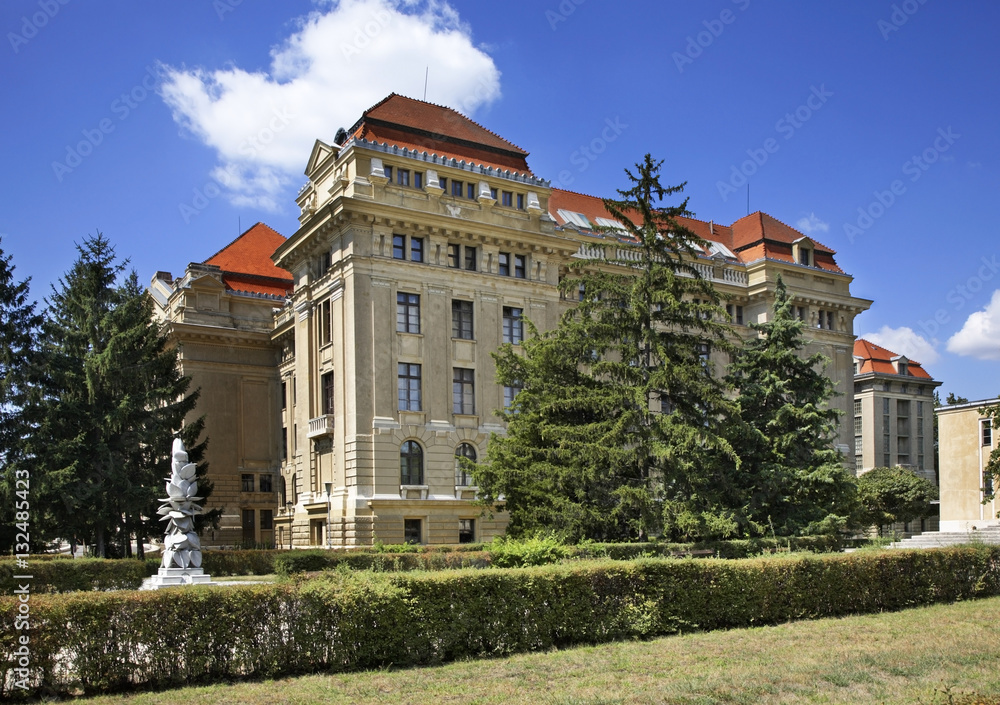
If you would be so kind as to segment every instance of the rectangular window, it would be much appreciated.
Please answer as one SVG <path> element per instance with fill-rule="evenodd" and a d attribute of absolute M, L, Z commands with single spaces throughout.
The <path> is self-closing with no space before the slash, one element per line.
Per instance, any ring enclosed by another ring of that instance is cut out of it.
<path fill-rule="evenodd" d="M 423 189 L 423 179 L 424 175 L 423 172 L 414 172 L 414 180 L 413 184 L 414 188 L 419 189 Z"/>
<path fill-rule="evenodd" d="M 471 200 L 476 200 L 476 185 L 472 183 L 467 183 L 467 198 Z"/>
<path fill-rule="evenodd" d="M 710 356 L 710 345 L 707 343 L 698 343 L 698 354 L 703 363 L 708 363 Z"/>
<path fill-rule="evenodd" d="M 501 205 L 508 207 L 513 207 L 513 192 L 503 191 L 501 195 Z"/>
<path fill-rule="evenodd" d="M 401 186 L 410 186 L 410 170 L 401 169 L 397 171 L 397 183 Z"/>
<path fill-rule="evenodd" d="M 854 403 L 854 432 L 856 436 L 860 436 L 862 433 L 862 418 L 861 401 L 857 399 Z"/>
<path fill-rule="evenodd" d="M 273 510 L 267 509 L 262 509 L 260 512 L 260 529 L 268 531 L 273 530 Z"/>
<path fill-rule="evenodd" d="M 241 474 L 241 492 L 254 492 L 255 489 L 254 476 L 253 474 Z"/>
<path fill-rule="evenodd" d="M 334 372 L 329 372 L 322 375 L 321 379 L 322 389 L 322 414 L 327 415 L 334 414 Z"/>
<path fill-rule="evenodd" d="M 393 182 L 393 167 L 388 165 L 384 165 L 383 168 L 384 174 L 390 184 Z"/>
<path fill-rule="evenodd" d="M 453 368 L 453 414 L 471 415 L 475 414 L 474 391 L 474 381 L 475 371 L 471 369 L 461 368 Z"/>
<path fill-rule="evenodd" d="M 503 307 L 502 332 L 502 342 L 518 345 L 522 343 L 523 339 L 523 321 L 522 317 L 523 309 L 510 307 Z"/>
<path fill-rule="evenodd" d="M 473 543 L 475 539 L 475 519 L 459 519 L 459 543 L 462 544 Z"/>
<path fill-rule="evenodd" d="M 404 543 L 411 544 L 420 544 L 422 541 L 422 520 L 418 519 L 404 519 Z"/>
<path fill-rule="evenodd" d="M 288 436 L 287 427 L 283 427 L 281 432 L 282 434 L 282 439 L 281 460 L 286 461 L 288 457 Z"/>
<path fill-rule="evenodd" d="M 287 407 L 287 384 L 284 380 L 281 383 L 281 393 L 280 391 L 281 399 L 281 410 L 284 411 Z"/>
<path fill-rule="evenodd" d="M 983 491 L 984 495 L 991 496 L 994 494 L 993 477 L 992 473 L 987 471 L 983 473 Z"/>
<path fill-rule="evenodd" d="M 516 197 L 517 208 L 524 211 L 524 195 L 519 193 Z"/>
<path fill-rule="evenodd" d="M 468 271 L 477 271 L 477 260 L 478 248 L 471 246 L 466 246 L 465 249 L 464 268 Z"/>
<path fill-rule="evenodd" d="M 421 364 L 398 363 L 398 408 L 402 411 L 421 411 Z"/>
<path fill-rule="evenodd" d="M 271 474 L 261 474 L 259 477 L 259 492 L 269 493 L 273 491 L 272 478 Z"/>
<path fill-rule="evenodd" d="M 992 431 L 991 420 L 987 419 L 982 421 L 982 446 L 992 446 Z"/>
<path fill-rule="evenodd" d="M 524 255 L 514 255 L 514 277 L 523 279 L 526 278 L 526 259 Z"/>
<path fill-rule="evenodd" d="M 405 259 L 405 235 L 393 235 L 393 259 Z"/>
<path fill-rule="evenodd" d="M 805 307 L 801 306 L 795 307 L 796 317 L 800 320 L 804 322 L 806 319 L 806 311 Z"/>
<path fill-rule="evenodd" d="M 452 334 L 453 338 L 473 340 L 473 301 L 452 300 L 452 323 L 453 327 Z"/>
<path fill-rule="evenodd" d="M 883 414 L 889 414 L 890 412 L 890 402 L 889 398 L 883 398 Z"/>
<path fill-rule="evenodd" d="M 800 264 L 807 266 L 811 265 L 810 264 L 810 250 L 802 248 L 800 248 Z"/>
<path fill-rule="evenodd" d="M 397 292 L 397 332 L 411 333 L 416 334 L 420 334 L 420 296 L 416 294 L 401 292 Z"/>
<path fill-rule="evenodd" d="M 452 268 L 459 268 L 461 259 L 461 246 L 457 244 L 448 244 L 448 266 Z"/>
<path fill-rule="evenodd" d="M 498 256 L 498 273 L 503 276 L 510 276 L 510 253 L 500 252 Z"/>
<path fill-rule="evenodd" d="M 445 195 L 448 193 L 448 179 L 445 177 L 439 177 L 438 181 L 440 187 Z"/>
<path fill-rule="evenodd" d="M 410 237 L 410 259 L 414 262 L 424 262 L 424 242 L 423 238 L 417 237 Z"/>
<path fill-rule="evenodd" d="M 505 411 L 510 409 L 516 396 L 523 388 L 521 384 L 515 381 L 515 384 L 503 387 L 503 393 L 504 397 L 503 404 L 503 408 Z"/>
<path fill-rule="evenodd" d="M 726 307 L 726 311 L 733 323 L 740 325 L 743 325 L 743 307 L 739 305 L 727 304 Z"/>
<path fill-rule="evenodd" d="M 452 196 L 457 197 L 462 197 L 464 192 L 464 182 L 456 180 L 451 181 L 452 187 Z"/>
<path fill-rule="evenodd" d="M 329 344 L 331 341 L 331 301 L 328 299 L 321 303 L 319 314 L 320 313 L 319 329 L 320 335 L 320 346 Z"/>

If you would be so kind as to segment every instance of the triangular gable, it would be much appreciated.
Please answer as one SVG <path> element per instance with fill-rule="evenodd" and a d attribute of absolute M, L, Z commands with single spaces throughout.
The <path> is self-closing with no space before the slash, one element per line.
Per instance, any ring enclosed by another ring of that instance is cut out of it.
<path fill-rule="evenodd" d="M 322 141 L 317 139 L 314 144 L 305 169 L 305 175 L 309 176 L 331 155 L 335 156 L 339 153 L 339 149 L 327 144 Z"/>

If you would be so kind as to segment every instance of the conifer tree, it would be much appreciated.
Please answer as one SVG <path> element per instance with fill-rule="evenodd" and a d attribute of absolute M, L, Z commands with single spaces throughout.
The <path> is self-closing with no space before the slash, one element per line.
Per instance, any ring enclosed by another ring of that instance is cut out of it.
<path fill-rule="evenodd" d="M 582 300 L 565 314 L 556 330 L 526 339 L 521 355 L 508 346 L 495 353 L 499 383 L 522 390 L 504 415 L 508 433 L 492 437 L 485 461 L 474 470 L 483 503 L 492 507 L 502 495 L 513 535 L 552 529 L 571 539 L 634 540 L 664 532 L 677 537 L 725 535 L 736 530 L 731 469 L 738 461 L 721 431 L 732 411 L 707 358 L 709 349 L 729 350 L 719 296 L 693 264 L 705 243 L 676 219 L 689 214 L 686 199 L 678 206 L 661 205 L 662 199 L 680 193 L 685 185 L 664 188 L 659 181 L 660 164 L 647 156 L 634 172 L 625 170 L 632 186 L 604 204 L 620 225 L 607 230 L 599 261 L 582 262 L 580 276 L 566 278 L 560 285 L 568 297 L 583 289 Z"/>
<path fill-rule="evenodd" d="M 839 412 L 827 404 L 835 393 L 831 380 L 821 372 L 829 360 L 819 354 L 803 357 L 802 321 L 793 316 L 790 298 L 779 274 L 776 284 L 772 317 L 767 323 L 749 325 L 758 336 L 746 343 L 730 367 L 725 381 L 738 392 L 737 402 L 743 423 L 731 426 L 733 444 L 738 447 L 743 463 L 740 472 L 741 484 L 749 495 L 746 514 L 751 532 L 789 535 L 804 532 L 830 531 L 846 526 L 853 511 L 854 479 L 844 470 L 840 454 L 833 446 Z"/>
<path fill-rule="evenodd" d="M 48 503 L 50 527 L 62 537 L 75 536 L 95 543 L 97 555 L 106 555 L 114 544 L 117 555 L 129 554 L 132 536 L 139 538 L 157 533 L 155 507 L 169 463 L 171 437 L 182 429 L 184 419 L 194 408 L 198 393 L 186 395 L 190 380 L 178 374 L 176 353 L 152 318 L 152 305 L 132 272 L 121 285 L 116 282 L 128 263 L 118 263 L 111 243 L 100 234 L 78 245 L 79 258 L 50 297 L 39 368 L 43 395 L 37 404 L 38 428 L 33 437 L 33 459 L 42 472 L 42 495 Z M 186 441 L 198 451 L 196 438 L 202 427 L 198 422 L 185 429 Z"/>
<path fill-rule="evenodd" d="M 38 330 L 42 319 L 36 312 L 34 302 L 29 302 L 29 278 L 19 282 L 15 280 L 11 256 L 5 256 L 0 242 L 0 503 L 0 551 L 9 552 L 14 544 L 16 518 L 26 511 L 33 517 L 36 513 L 30 497 L 31 470 L 18 462 L 30 424 L 25 411 L 31 387 L 28 372 L 36 350 Z M 35 532 L 28 530 L 29 537 L 33 537 Z M 37 523 L 29 520 L 29 526 Z"/>

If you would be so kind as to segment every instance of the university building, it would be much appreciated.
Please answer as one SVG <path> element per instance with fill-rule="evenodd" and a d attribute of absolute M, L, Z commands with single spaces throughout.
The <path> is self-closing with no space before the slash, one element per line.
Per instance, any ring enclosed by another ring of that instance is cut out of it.
<path fill-rule="evenodd" d="M 993 428 L 991 420 L 979 409 L 1000 404 L 1000 398 L 939 407 L 937 411 L 939 428 L 941 531 L 966 532 L 991 526 L 999 526 L 1000 498 L 991 498 L 996 490 L 993 477 L 984 471 L 992 451 L 998 446 L 997 430 Z"/>
<path fill-rule="evenodd" d="M 616 225 L 599 198 L 553 188 L 527 166 L 528 153 L 451 109 L 393 94 L 367 111 L 331 144 L 317 140 L 305 167 L 308 180 L 297 197 L 300 227 L 287 240 L 259 223 L 203 263 L 190 265 L 182 277 L 158 272 L 151 286 L 160 316 L 181 348 L 181 366 L 203 390 L 198 414 L 206 414 L 214 505 L 224 507 L 224 523 L 213 539 L 220 546 L 253 541 L 278 544 L 347 546 L 409 541 L 443 544 L 488 540 L 504 532 L 504 516 L 485 517 L 473 503 L 476 491 L 458 460 L 483 458 L 490 435 L 505 430 L 498 414 L 518 390 L 497 385 L 491 352 L 504 343 L 520 344 L 528 318 L 542 330 L 553 328 L 571 302 L 563 299 L 557 286 L 574 262 L 587 261 L 600 268 L 603 247 L 615 248 L 616 239 L 595 229 Z M 709 221 L 681 220 L 709 244 L 694 266 L 725 296 L 735 336 L 753 335 L 747 324 L 770 317 L 776 277 L 781 274 L 799 317 L 807 323 L 805 354 L 824 353 L 843 413 L 837 444 L 850 468 L 855 467 L 851 394 L 855 371 L 853 321 L 872 302 L 850 295 L 851 277 L 838 267 L 833 250 L 759 211 L 726 226 Z M 721 369 L 729 360 L 706 349 Z"/>
<path fill-rule="evenodd" d="M 939 480 L 935 467 L 935 441 L 934 436 L 935 390 L 942 383 L 933 379 L 920 363 L 863 339 L 857 339 L 854 345 L 855 370 L 853 419 L 854 427 L 854 453 L 856 474 L 860 475 L 876 467 L 904 466 L 938 486 Z M 935 515 L 896 525 L 893 530 L 904 535 L 939 530 L 939 517 Z"/>

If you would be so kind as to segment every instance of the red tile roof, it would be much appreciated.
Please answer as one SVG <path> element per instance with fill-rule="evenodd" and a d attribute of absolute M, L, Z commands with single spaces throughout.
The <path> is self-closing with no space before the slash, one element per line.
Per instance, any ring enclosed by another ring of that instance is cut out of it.
<path fill-rule="evenodd" d="M 864 339 L 857 339 L 854 345 L 854 358 L 861 358 L 862 364 L 858 374 L 876 373 L 898 375 L 896 369 L 892 363 L 892 359 L 900 356 L 889 350 Z M 923 379 L 933 379 L 924 369 L 919 362 L 907 359 L 907 376 Z"/>
<path fill-rule="evenodd" d="M 218 266 L 223 272 L 223 281 L 228 289 L 253 293 L 271 294 L 282 296 L 289 294 L 294 286 L 291 273 L 274 265 L 270 255 L 286 240 L 283 236 L 264 224 L 258 222 L 203 263 Z"/>
<path fill-rule="evenodd" d="M 794 262 L 790 245 L 800 238 L 808 236 L 765 213 L 758 211 L 736 221 L 732 226 L 734 250 L 738 252 L 762 243 L 764 244 L 764 256 L 771 259 Z M 810 237 L 814 245 L 814 261 L 817 268 L 840 273 L 844 273 L 833 259 L 835 251 Z M 754 260 L 743 258 L 747 262 Z"/>
<path fill-rule="evenodd" d="M 677 217 L 678 223 L 686 227 L 704 240 L 721 244 L 733 251 L 739 260 L 746 263 L 766 258 L 794 263 L 791 246 L 793 242 L 807 236 L 764 213 L 758 212 L 739 220 L 731 226 L 691 218 Z M 559 209 L 584 214 L 592 224 L 597 217 L 612 219 L 601 198 L 553 188 L 549 201 L 549 212 L 559 225 L 567 225 L 567 220 L 558 214 Z M 833 256 L 836 252 L 814 240 L 814 263 L 820 269 L 842 273 Z"/>
<path fill-rule="evenodd" d="M 356 137 L 410 148 L 527 174 L 531 174 L 526 160 L 528 153 L 451 108 L 413 99 L 393 93 L 366 111 L 349 132 Z"/>

